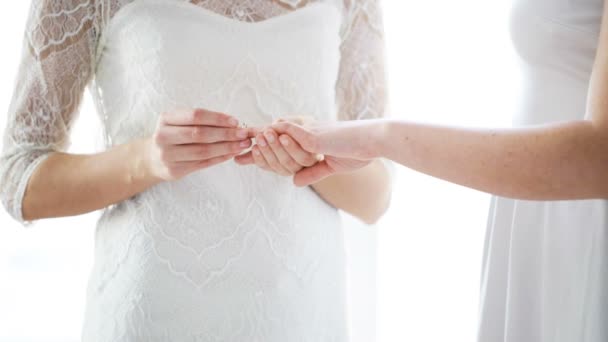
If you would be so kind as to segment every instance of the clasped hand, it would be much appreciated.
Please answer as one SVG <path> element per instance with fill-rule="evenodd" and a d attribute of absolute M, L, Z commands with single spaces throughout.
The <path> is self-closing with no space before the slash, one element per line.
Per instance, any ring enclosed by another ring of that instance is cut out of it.
<path fill-rule="evenodd" d="M 364 148 L 354 156 L 321 155 L 317 153 L 324 153 L 322 140 L 333 140 L 332 135 L 339 139 L 344 138 L 342 142 L 331 144 L 337 147 L 341 145 L 350 145 L 351 138 L 346 136 L 340 137 L 339 130 L 330 133 L 331 127 L 322 125 L 309 131 L 304 127 L 314 122 L 306 118 L 298 117 L 287 119 L 280 119 L 271 126 L 257 131 L 256 136 L 256 143 L 250 152 L 234 157 L 237 163 L 243 165 L 255 164 L 262 169 L 286 176 L 293 176 L 294 183 L 299 186 L 305 186 L 310 185 L 334 174 L 354 171 L 368 165 L 372 159 L 365 155 Z M 320 139 L 322 135 L 325 130 L 325 139 Z"/>
<path fill-rule="evenodd" d="M 255 165 L 264 170 L 272 172 L 284 176 L 291 176 L 295 175 L 302 170 L 313 166 L 323 159 L 321 155 L 307 151 L 294 139 L 289 135 L 279 133 L 270 126 L 256 129 L 255 140 L 255 144 L 249 152 L 235 157 L 235 161 L 240 165 Z M 311 120 L 301 117 L 287 119 L 279 119 L 276 123 L 288 121 L 295 124 L 303 125 Z"/>
<path fill-rule="evenodd" d="M 161 114 L 155 132 L 151 138 L 146 140 L 142 166 L 155 180 L 175 180 L 195 171 L 222 163 L 232 158 L 240 165 L 256 165 L 265 170 L 285 176 L 293 176 L 294 183 L 299 186 L 310 185 L 336 173 L 353 171 L 370 163 L 366 155 L 360 158 L 361 151 L 366 151 L 353 141 L 361 140 L 364 135 L 357 133 L 357 126 L 354 131 L 337 129 L 327 125 L 306 129 L 312 120 L 301 117 L 279 120 L 268 127 L 258 128 L 239 128 L 238 120 L 228 115 L 201 109 L 181 109 Z M 354 150 L 354 155 L 343 154 Z M 250 140 L 255 138 L 255 144 Z M 250 147 L 250 151 L 243 153 Z"/>

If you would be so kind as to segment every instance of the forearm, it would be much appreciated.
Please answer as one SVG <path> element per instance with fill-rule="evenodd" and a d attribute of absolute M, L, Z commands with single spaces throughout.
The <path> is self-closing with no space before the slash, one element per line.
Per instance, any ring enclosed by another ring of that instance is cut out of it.
<path fill-rule="evenodd" d="M 90 155 L 77 155 L 61 153 L 54 153 L 41 163 L 31 177 L 28 184 L 23 201 L 23 216 L 25 220 L 33 220 L 45 218 L 77 215 L 100 209 L 124 200 L 158 183 L 160 179 L 155 177 L 147 170 L 143 159 L 146 152 L 147 145 L 143 139 L 115 147 L 107 151 Z"/>
<path fill-rule="evenodd" d="M 335 207 L 345 211 L 367 223 L 374 223 L 381 217 L 389 206 L 391 194 L 390 177 L 388 170 L 384 163 L 378 160 L 363 168 L 354 172 L 335 175 L 327 178 L 317 183 L 312 185 L 316 192 L 326 201 Z"/>
<path fill-rule="evenodd" d="M 379 154 L 418 171 L 452 182 L 483 191 L 507 197 L 536 200 L 546 200 L 608 198 L 608 140 L 605 133 L 588 121 L 582 121 L 531 128 L 504 130 L 474 130 L 389 121 L 377 143 Z"/>

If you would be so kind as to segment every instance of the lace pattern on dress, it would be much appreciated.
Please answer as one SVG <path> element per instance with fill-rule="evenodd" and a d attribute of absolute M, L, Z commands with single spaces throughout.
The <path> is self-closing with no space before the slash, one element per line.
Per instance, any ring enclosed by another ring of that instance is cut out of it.
<path fill-rule="evenodd" d="M 0 157 L 0 197 L 3 204 L 12 217 L 25 224 L 30 223 L 23 220 L 21 206 L 29 178 L 39 164 L 51 153 L 66 150 L 69 144 L 69 132 L 78 112 L 85 89 L 94 76 L 99 38 L 110 19 L 124 6 L 134 0 L 33 0 L 26 28 L 22 58 L 9 111 L 4 137 L 3 151 Z M 336 98 L 340 120 L 377 118 L 384 115 L 386 99 L 383 37 L 380 6 L 377 0 L 334 0 L 344 14 L 341 51 L 342 57 L 336 90 Z M 254 22 L 285 14 L 321 0 L 262 0 L 187 0 L 192 3 L 236 20 Z M 97 108 L 103 109 L 103 104 L 96 103 Z"/>

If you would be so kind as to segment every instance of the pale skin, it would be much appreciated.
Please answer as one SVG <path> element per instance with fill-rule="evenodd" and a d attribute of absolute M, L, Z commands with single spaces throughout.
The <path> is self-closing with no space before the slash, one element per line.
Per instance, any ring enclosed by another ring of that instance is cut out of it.
<path fill-rule="evenodd" d="M 374 158 L 386 158 L 413 169 L 455 183 L 504 197 L 531 200 L 553 200 L 608 199 L 608 20 L 604 20 L 600 34 L 599 45 L 591 80 L 587 109 L 589 119 L 520 129 L 471 129 L 430 125 L 394 120 L 377 120 L 310 125 L 306 126 L 285 122 L 275 124 L 273 128 L 277 133 L 289 135 L 307 151 L 326 155 L 326 161 L 301 170 L 293 177 L 297 185 L 306 185 L 340 172 L 351 172 Z M 604 18 L 608 18 L 608 6 L 604 6 Z"/>
<path fill-rule="evenodd" d="M 390 176 L 384 164 L 378 160 L 370 162 L 357 163 L 356 171 L 337 174 L 308 184 L 325 200 L 332 205 L 352 214 L 367 223 L 375 223 L 387 209 L 390 202 L 391 191 L 390 184 Z M 293 176 L 303 169 L 315 165 L 319 162 L 318 154 L 308 152 L 301 147 L 299 143 L 286 134 L 279 135 L 272 128 L 268 127 L 257 130 L 256 139 L 256 144 L 250 152 L 236 157 L 235 161 L 241 165 L 255 165 L 267 171 L 276 173 L 283 176 Z M 291 122 L 297 124 L 312 123 L 313 119 L 297 117 L 295 118 L 282 119 L 278 122 Z M 352 167 L 356 165 L 348 165 Z"/>
<path fill-rule="evenodd" d="M 127 199 L 159 183 L 177 180 L 189 174 L 230 160 L 252 146 L 252 140 L 258 130 L 240 128 L 237 120 L 231 116 L 202 109 L 181 109 L 161 114 L 153 136 L 117 146 L 101 153 L 86 155 L 54 153 L 38 166 L 29 181 L 22 204 L 22 216 L 27 220 L 78 215 L 104 208 Z M 316 183 L 312 186 L 327 202 L 350 213 L 368 223 L 376 221 L 386 209 L 390 193 L 387 176 L 384 169 L 376 166 L 360 170 L 350 175 L 338 175 Z M 369 203 L 369 195 L 378 197 L 378 204 L 367 207 L 362 204 L 365 197 Z M 381 190 L 377 195 L 373 195 L 372 189 L 379 186 Z"/>

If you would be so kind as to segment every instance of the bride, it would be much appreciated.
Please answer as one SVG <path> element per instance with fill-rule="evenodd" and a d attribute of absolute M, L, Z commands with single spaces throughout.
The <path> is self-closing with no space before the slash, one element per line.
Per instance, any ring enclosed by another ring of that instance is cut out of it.
<path fill-rule="evenodd" d="M 293 140 L 262 129 L 281 117 L 303 115 L 319 120 L 374 118 L 383 116 L 385 99 L 382 27 L 378 1 L 362 0 L 305 1 L 301 0 L 225 1 L 131 0 L 34 0 L 27 25 L 23 57 L 9 114 L 0 165 L 1 199 L 11 215 L 25 225 L 42 218 L 76 215 L 104 208 L 95 234 L 95 261 L 88 285 L 83 341 L 347 341 L 343 239 L 337 209 L 345 210 L 367 222 L 375 222 L 388 206 L 390 194 L 388 174 L 383 164 L 377 161 L 354 173 L 333 176 L 304 188 L 294 187 L 289 176 L 317 162 L 316 155 L 306 152 Z M 107 150 L 96 155 L 66 154 L 70 130 L 86 86 L 91 92 L 103 123 Z M 255 136 L 257 144 L 251 153 L 236 159 L 240 165 L 255 157 L 258 166 L 240 166 L 229 160 L 251 148 Z"/>

